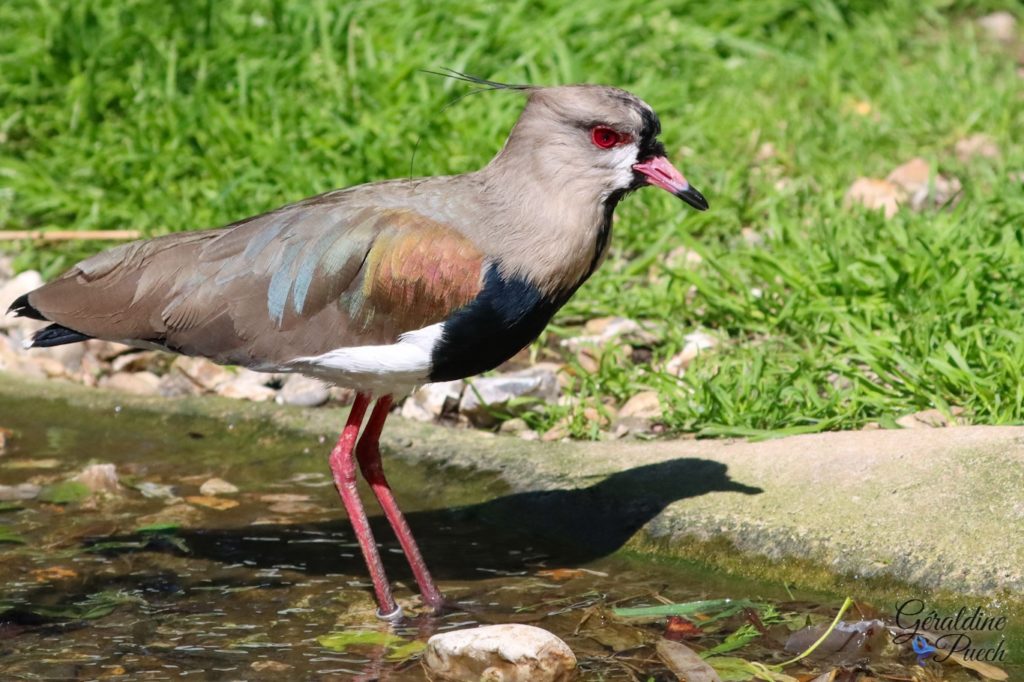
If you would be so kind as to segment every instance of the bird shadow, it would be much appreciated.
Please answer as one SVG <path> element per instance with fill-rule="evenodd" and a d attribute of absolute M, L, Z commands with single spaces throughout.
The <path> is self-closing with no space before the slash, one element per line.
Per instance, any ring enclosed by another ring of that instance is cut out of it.
<path fill-rule="evenodd" d="M 539 563 L 562 566 L 581 566 L 617 551 L 638 531 L 673 502 L 712 493 L 732 492 L 755 496 L 763 490 L 731 480 L 723 463 L 697 458 L 680 458 L 620 471 L 584 487 L 513 493 L 473 505 L 410 512 L 405 516 L 435 577 L 444 580 L 480 579 L 488 574 L 523 571 Z M 227 529 L 199 529 L 180 532 L 192 556 L 255 567 L 296 566 L 311 574 L 338 573 L 364 574 L 365 568 L 346 518 L 326 522 L 295 524 L 268 524 Z M 409 572 L 391 530 L 382 515 L 370 519 L 375 538 L 382 545 L 385 568 L 397 577 L 408 577 Z M 325 545 L 309 541 L 309 537 L 330 537 L 344 550 L 331 552 Z"/>

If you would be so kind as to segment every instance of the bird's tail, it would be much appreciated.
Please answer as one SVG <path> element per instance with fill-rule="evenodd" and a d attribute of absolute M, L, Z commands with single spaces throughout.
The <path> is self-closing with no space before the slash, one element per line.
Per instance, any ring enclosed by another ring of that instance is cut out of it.
<path fill-rule="evenodd" d="M 25 343 L 27 347 L 50 347 L 83 341 L 94 338 L 58 324 L 54 323 L 36 332 L 29 343 Z M 7 312 L 16 316 L 45 321 L 49 320 L 29 302 L 29 294 L 24 294 L 13 302 Z"/>

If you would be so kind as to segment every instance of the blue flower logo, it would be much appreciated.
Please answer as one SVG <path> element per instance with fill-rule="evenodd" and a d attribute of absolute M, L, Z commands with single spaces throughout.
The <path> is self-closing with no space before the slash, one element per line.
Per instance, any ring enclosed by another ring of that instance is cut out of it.
<path fill-rule="evenodd" d="M 937 651 L 936 647 L 932 646 L 922 635 L 916 635 L 912 641 L 912 646 L 913 650 L 917 655 L 917 664 L 923 666 L 926 659 Z"/>

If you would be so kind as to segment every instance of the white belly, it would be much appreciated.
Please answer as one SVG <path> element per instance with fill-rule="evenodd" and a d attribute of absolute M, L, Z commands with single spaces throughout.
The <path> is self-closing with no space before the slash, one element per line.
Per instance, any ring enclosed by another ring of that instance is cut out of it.
<path fill-rule="evenodd" d="M 274 371 L 296 372 L 315 377 L 337 385 L 377 396 L 408 394 L 415 386 L 430 382 L 432 351 L 443 333 L 443 323 L 438 323 L 421 329 L 401 335 L 396 343 L 383 345 L 349 347 L 332 350 L 320 355 L 298 358 Z"/>

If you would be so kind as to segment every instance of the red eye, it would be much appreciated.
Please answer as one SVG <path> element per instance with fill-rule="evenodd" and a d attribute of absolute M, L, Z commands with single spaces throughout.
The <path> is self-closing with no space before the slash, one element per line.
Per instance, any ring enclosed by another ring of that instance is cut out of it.
<path fill-rule="evenodd" d="M 602 149 L 607 149 L 623 142 L 629 136 L 624 136 L 613 129 L 605 126 L 595 126 L 591 131 L 591 137 L 593 144 Z"/>

